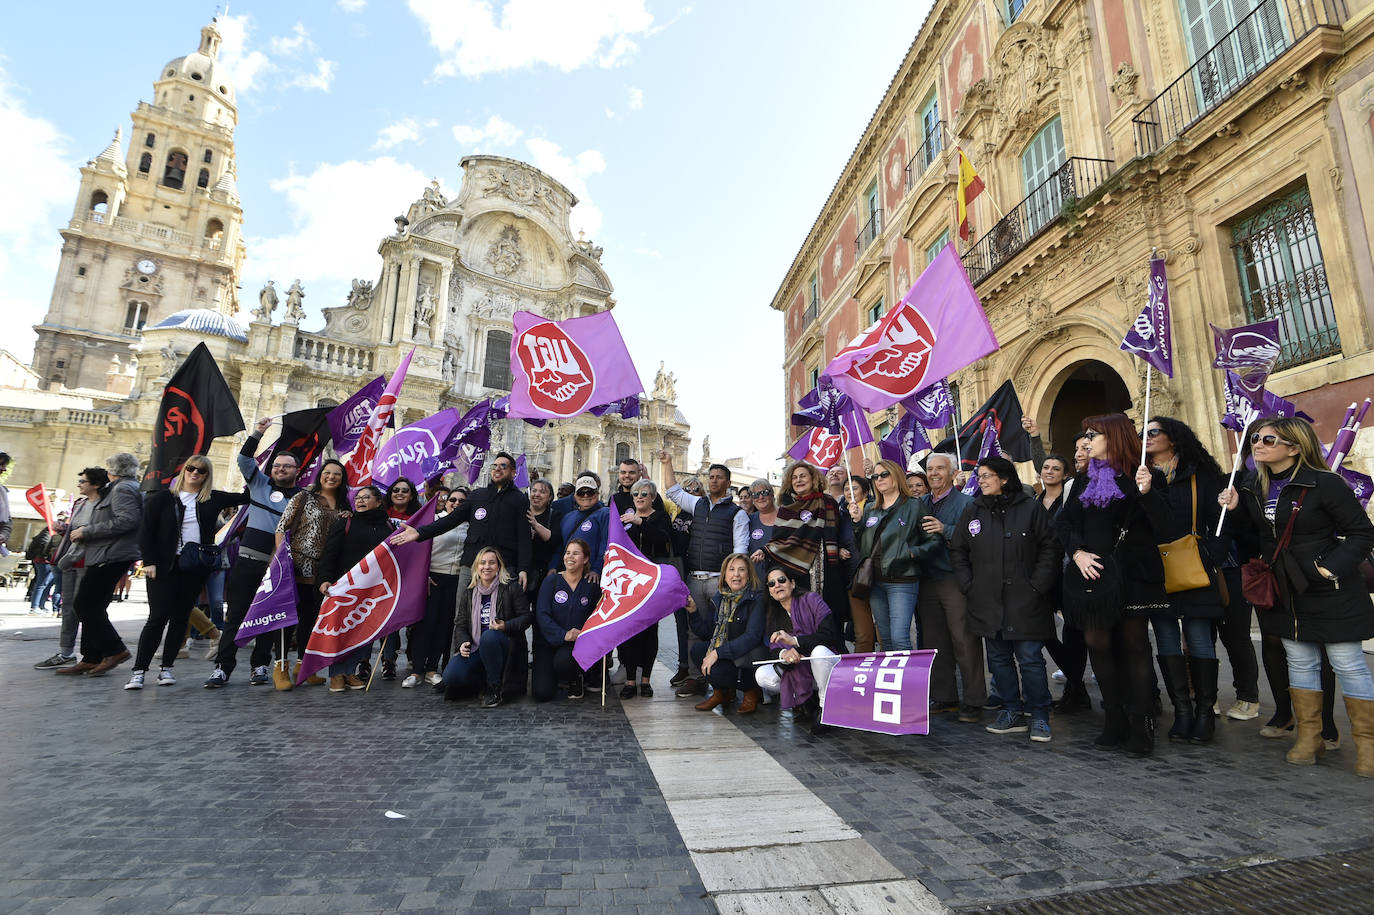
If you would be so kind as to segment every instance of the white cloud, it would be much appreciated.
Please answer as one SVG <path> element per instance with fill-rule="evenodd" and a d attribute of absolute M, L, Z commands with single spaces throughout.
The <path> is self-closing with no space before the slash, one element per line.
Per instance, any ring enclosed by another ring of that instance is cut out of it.
<path fill-rule="evenodd" d="M 261 50 L 250 48 L 250 37 L 254 27 L 249 14 L 238 16 L 221 16 L 216 22 L 222 36 L 220 60 L 228 69 L 236 91 L 242 93 L 263 87 L 268 75 L 274 76 L 272 88 L 297 88 L 329 92 L 338 63 L 318 56 L 314 58 L 315 72 L 300 69 L 300 57 L 317 52 L 318 48 L 303 24 L 298 21 L 289 36 L 272 36 L 267 43 L 271 56 Z"/>
<path fill-rule="evenodd" d="M 416 142 L 420 140 L 421 132 L 421 125 L 414 118 L 407 118 L 382 128 L 379 132 L 377 141 L 373 144 L 373 148 L 382 150 L 389 149 L 406 142 Z"/>
<path fill-rule="evenodd" d="M 316 69 L 314 73 L 301 73 L 294 77 L 287 85 L 294 88 L 313 89 L 329 92 L 330 88 L 336 72 L 337 62 L 322 58 L 316 58 Z"/>
<path fill-rule="evenodd" d="M 302 49 L 311 49 L 316 46 L 310 39 L 307 31 L 302 22 L 297 22 L 293 29 L 293 34 L 289 37 L 280 36 L 271 38 L 269 43 L 273 53 L 280 55 L 291 55 Z"/>
<path fill-rule="evenodd" d="M 250 27 L 247 15 L 237 16 L 220 16 L 216 24 L 223 37 L 219 57 L 220 63 L 228 68 L 236 92 L 246 92 L 253 89 L 259 76 L 272 68 L 271 62 L 261 50 L 248 50 L 247 41 Z"/>
<path fill-rule="evenodd" d="M 498 147 L 507 147 L 516 143 L 523 135 L 523 131 L 497 115 L 491 115 L 484 126 L 476 127 L 458 124 L 452 128 L 452 134 L 457 142 L 470 148 L 485 143 Z"/>
<path fill-rule="evenodd" d="M 586 66 L 613 67 L 625 61 L 637 48 L 633 37 L 650 33 L 654 21 L 643 0 L 605 0 L 592 4 L 569 3 L 564 0 L 506 0 L 498 14 L 489 0 L 409 0 L 409 7 L 427 29 L 431 45 L 439 51 L 442 58 L 435 71 L 438 76 L 461 75 L 471 77 L 545 64 L 567 72 Z"/>
<path fill-rule="evenodd" d="M 357 13 L 362 11 L 366 6 L 366 0 L 337 0 L 337 6 L 343 11 L 349 13 Z"/>
<path fill-rule="evenodd" d="M 628 106 L 631 111 L 636 111 L 643 108 L 644 100 L 644 93 L 642 89 L 631 87 L 628 91 Z"/>
<path fill-rule="evenodd" d="M 605 158 L 599 150 L 588 149 L 572 157 L 564 156 L 560 146 L 544 138 L 531 138 L 525 144 L 531 155 L 531 163 L 563 184 L 577 196 L 579 202 L 573 209 L 570 217 L 571 227 L 574 232 L 581 230 L 594 239 L 601 227 L 603 215 L 600 209 L 592 202 L 586 178 L 605 172 L 606 166 Z"/>
<path fill-rule="evenodd" d="M 302 280 L 311 310 L 342 304 L 351 278 L 375 279 L 381 263 L 376 249 L 381 239 L 395 231 L 393 218 L 404 213 L 409 203 L 418 198 L 430 179 L 415 166 L 386 155 L 372 160 L 320 164 L 311 174 L 294 174 L 270 182 L 271 190 L 280 195 L 292 225 L 279 236 L 248 238 L 248 259 L 243 274 L 244 289 L 258 290 L 269 277 L 282 289 L 297 277 Z"/>
<path fill-rule="evenodd" d="M 24 177 L 7 183 L 5 205 L 0 211 L 0 312 L 8 316 L 10 332 L 3 346 L 27 363 L 34 340 L 27 326 L 41 322 L 46 311 L 60 254 L 61 240 L 55 229 L 65 224 L 80 177 L 68 141 L 52 122 L 29 113 L 20 90 L 10 82 L 4 70 L 0 68 L 0 135 L 11 139 L 0 146 L 0 174 Z M 88 157 L 96 156 L 101 149 L 91 149 Z"/>

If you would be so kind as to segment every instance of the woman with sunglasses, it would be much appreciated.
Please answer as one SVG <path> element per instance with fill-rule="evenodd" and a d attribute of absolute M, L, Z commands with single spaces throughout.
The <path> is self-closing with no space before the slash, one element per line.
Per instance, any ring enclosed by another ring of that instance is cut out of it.
<path fill-rule="evenodd" d="M 797 592 L 795 584 L 780 567 L 771 567 L 766 576 L 767 598 L 765 612 L 765 630 L 769 632 L 768 646 L 778 657 L 778 664 L 759 666 L 755 671 L 756 681 L 763 690 L 779 694 L 782 709 L 795 711 L 797 715 L 809 721 L 812 733 L 821 734 L 820 715 L 830 674 L 845 648 L 842 634 L 829 608 L 819 596 L 812 592 Z"/>
<path fill-rule="evenodd" d="M 633 543 L 647 558 L 661 565 L 671 563 L 672 528 L 666 509 L 655 507 L 657 492 L 656 485 L 647 479 L 639 479 L 631 485 L 632 508 L 620 515 L 619 520 Z M 620 663 L 626 674 L 626 682 L 619 693 L 622 700 L 638 696 L 653 697 L 653 691 L 650 681 L 651 672 L 658 653 L 658 627 L 654 625 L 629 638 L 618 649 Z M 640 677 L 638 685 L 634 682 L 637 669 Z"/>
<path fill-rule="evenodd" d="M 1167 485 L 1163 473 L 1141 465 L 1142 443 L 1135 426 L 1123 413 L 1087 417 L 1082 421 L 1089 458 L 1083 485 L 1075 485 L 1073 495 L 1056 520 L 1056 531 L 1072 566 L 1065 568 L 1064 621 L 1082 630 L 1102 696 L 1105 718 L 1104 729 L 1093 743 L 1100 749 L 1124 748 L 1131 755 L 1144 758 L 1153 752 L 1154 665 L 1148 633 L 1149 617 L 1171 607 L 1164 589 L 1164 571 L 1157 544 L 1173 519 L 1159 492 Z"/>
<path fill-rule="evenodd" d="M 751 500 L 755 510 L 749 517 L 749 539 L 750 559 L 754 563 L 760 579 L 764 578 L 765 570 L 763 545 L 770 541 L 777 514 L 776 499 L 772 485 L 766 479 L 755 479 L 749 486 Z"/>
<path fill-rule="evenodd" d="M 872 479 L 877 494 L 865 507 L 857 502 L 850 502 L 849 510 L 858 531 L 856 557 L 873 557 L 876 575 L 868 600 L 877 634 L 884 650 L 894 651 L 910 650 L 913 646 L 912 632 L 921 575 L 925 564 L 942 543 L 939 535 L 925 531 L 923 521 L 930 514 L 923 501 L 912 497 L 903 469 L 895 461 L 883 460 L 876 465 Z"/>
<path fill-rule="evenodd" d="M 1171 417 L 1155 416 L 1147 422 L 1145 448 L 1151 465 L 1164 473 L 1168 485 L 1159 492 L 1170 514 L 1168 527 L 1156 531 L 1161 546 L 1195 533 L 1198 537 L 1198 550 L 1209 580 L 1205 586 L 1168 594 L 1169 610 L 1151 617 L 1158 653 L 1158 665 L 1174 710 L 1174 721 L 1168 735 L 1170 741 L 1210 742 L 1214 734 L 1219 664 L 1215 645 L 1217 626 L 1225 614 L 1221 593 L 1219 568 L 1227 561 L 1228 544 L 1215 534 L 1220 509 L 1214 506 L 1226 480 L 1221 469 L 1187 425 Z M 1187 659 L 1182 648 L 1186 641 Z"/>
<path fill-rule="evenodd" d="M 295 629 L 295 642 L 298 659 L 296 665 L 297 672 L 307 647 L 323 598 L 316 585 L 317 568 L 330 530 L 336 521 L 349 517 L 347 470 L 343 463 L 333 458 L 323 461 L 314 482 L 309 489 L 298 493 L 290 499 L 278 523 L 276 541 L 278 548 L 288 533 L 296 583 L 298 623 Z M 321 676 L 314 675 L 306 681 L 306 685 L 322 685 L 325 681 Z M 287 686 L 295 681 L 294 672 Z"/>
<path fill-rule="evenodd" d="M 1288 631 L 1284 636 L 1291 700 L 1299 734 L 1286 760 L 1294 765 L 1312 765 L 1323 755 L 1320 659 L 1323 647 L 1340 683 L 1357 748 L 1356 775 L 1374 778 L 1374 682 L 1362 652 L 1361 640 L 1374 637 L 1374 612 L 1359 566 L 1374 546 L 1374 525 L 1345 481 L 1327 468 L 1318 439 L 1310 424 L 1300 418 L 1264 419 L 1249 438 L 1257 474 L 1237 490 L 1230 487 L 1217 498 L 1222 507 L 1236 511 L 1236 521 L 1259 531 L 1261 558 L 1271 562 Z"/>
<path fill-rule="evenodd" d="M 142 690 L 146 674 L 159 642 L 163 642 L 162 664 L 157 679 L 158 685 L 174 685 L 173 664 L 183 644 L 192 608 L 206 582 L 219 563 L 219 551 L 214 542 L 221 510 L 247 504 L 248 494 L 213 490 L 213 468 L 207 456 L 198 454 L 188 458 L 170 487 L 148 496 L 138 537 L 147 585 L 149 615 L 138 642 L 131 678 L 124 689 Z"/>
<path fill-rule="evenodd" d="M 461 570 L 461 561 L 469 526 L 466 522 L 432 538 L 426 608 L 423 618 L 410 632 L 409 657 L 413 669 L 402 682 L 402 688 L 415 688 L 423 681 L 438 690 L 442 689 L 442 671 L 449 655 L 449 646 L 455 621 Z M 456 489 L 436 495 L 444 500 L 435 516 L 436 520 L 457 509 L 466 498 L 466 494 Z"/>
<path fill-rule="evenodd" d="M 415 485 L 408 478 L 400 477 L 391 484 L 386 493 L 386 500 L 387 512 L 390 517 L 403 521 L 407 520 L 422 508 Z"/>

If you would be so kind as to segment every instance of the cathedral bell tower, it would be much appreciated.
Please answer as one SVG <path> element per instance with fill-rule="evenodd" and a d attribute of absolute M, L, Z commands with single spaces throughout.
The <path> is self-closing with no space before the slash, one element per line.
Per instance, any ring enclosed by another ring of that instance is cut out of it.
<path fill-rule="evenodd" d="M 233 136 L 237 115 L 234 90 L 226 68 L 217 61 L 221 37 L 213 21 L 202 29 L 198 50 L 164 65 L 153 85 L 153 102 L 140 102 L 133 114 L 126 156 L 120 130 L 106 148 L 83 168 L 71 222 L 62 230 L 63 248 L 48 312 L 38 326 L 33 368 L 45 387 L 108 390 L 119 372 L 131 376 L 142 329 L 183 308 L 209 308 L 230 316 L 238 310 L 237 285 L 245 254 L 240 201 L 236 190 Z"/>

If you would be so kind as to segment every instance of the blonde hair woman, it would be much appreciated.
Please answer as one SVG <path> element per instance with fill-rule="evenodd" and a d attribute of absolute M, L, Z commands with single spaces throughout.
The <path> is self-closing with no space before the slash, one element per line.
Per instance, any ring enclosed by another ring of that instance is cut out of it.
<path fill-rule="evenodd" d="M 466 593 L 461 593 L 453 631 L 452 654 L 443 676 L 445 698 L 453 699 L 465 692 L 482 691 L 481 704 L 483 708 L 492 708 L 501 704 L 510 672 L 514 669 L 513 660 L 528 651 L 525 633 L 533 618 L 524 590 L 511 577 L 498 550 L 488 547 L 479 550 L 474 559 L 472 580 Z"/>

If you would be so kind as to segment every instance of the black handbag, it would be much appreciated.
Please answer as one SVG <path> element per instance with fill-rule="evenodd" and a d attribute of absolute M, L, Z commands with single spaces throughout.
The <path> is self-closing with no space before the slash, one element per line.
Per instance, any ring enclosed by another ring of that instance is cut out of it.
<path fill-rule="evenodd" d="M 210 544 L 190 543 L 183 546 L 178 556 L 177 564 L 180 571 L 191 573 L 209 573 L 219 569 L 221 560 L 221 550 L 218 545 Z"/>
<path fill-rule="evenodd" d="M 869 555 L 864 557 L 858 564 L 850 582 L 850 595 L 857 600 L 867 600 L 871 594 L 872 590 L 878 579 L 878 565 L 875 557 L 879 551 L 881 534 L 888 521 L 893 515 L 894 507 L 879 522 L 874 533 L 874 545 Z"/>

